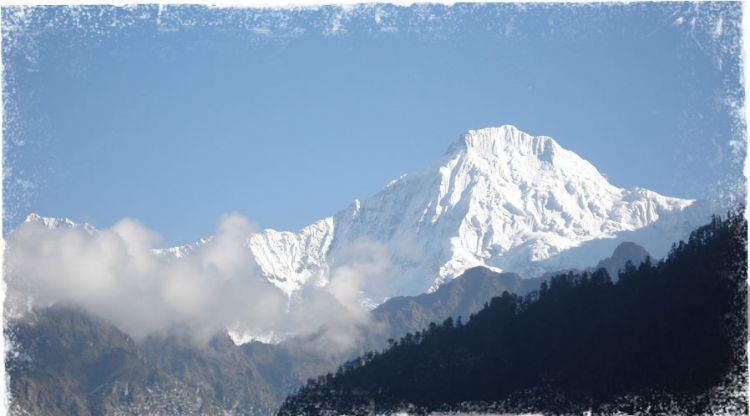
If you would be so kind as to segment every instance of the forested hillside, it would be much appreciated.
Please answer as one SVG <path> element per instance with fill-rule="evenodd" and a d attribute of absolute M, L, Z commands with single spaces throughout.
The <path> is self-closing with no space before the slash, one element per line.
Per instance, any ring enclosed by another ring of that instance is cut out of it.
<path fill-rule="evenodd" d="M 688 241 L 675 244 L 667 258 L 655 264 L 649 260 L 637 267 L 627 266 L 614 284 L 606 271 L 560 274 L 525 297 L 506 293 L 492 300 L 465 324 L 449 319 L 428 329 L 407 335 L 383 352 L 373 352 L 345 364 L 335 373 L 312 380 L 295 395 L 286 398 L 279 415 L 387 413 L 405 409 L 415 413 L 469 408 L 511 412 L 576 413 L 591 410 L 598 413 L 627 412 L 701 414 L 719 406 L 732 409 L 729 413 L 748 413 L 745 395 L 730 396 L 732 391 L 744 387 L 746 365 L 747 224 L 741 209 L 694 231 Z"/>

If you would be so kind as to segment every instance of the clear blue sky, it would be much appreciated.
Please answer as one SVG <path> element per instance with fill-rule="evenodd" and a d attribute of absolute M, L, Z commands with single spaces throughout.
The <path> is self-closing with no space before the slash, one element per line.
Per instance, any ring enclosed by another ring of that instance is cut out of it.
<path fill-rule="evenodd" d="M 227 9 L 146 6 L 125 9 L 109 7 L 29 9 L 3 9 L 4 111 L 4 227 L 14 227 L 30 212 L 70 218 L 105 228 L 123 217 L 135 218 L 159 232 L 167 244 L 185 243 L 212 232 L 220 214 L 237 211 L 265 227 L 294 230 L 372 194 L 400 174 L 420 170 L 438 158 L 463 130 L 510 123 L 528 132 L 551 136 L 598 167 L 617 187 L 641 186 L 669 195 L 702 199 L 740 177 L 745 144 L 731 111 L 740 92 L 740 3 L 704 4 L 653 4 L 590 6 L 477 5 L 400 7 L 385 5 L 342 9 L 335 7 L 289 10 Z M 730 141 L 740 138 L 743 146 L 735 153 Z"/>

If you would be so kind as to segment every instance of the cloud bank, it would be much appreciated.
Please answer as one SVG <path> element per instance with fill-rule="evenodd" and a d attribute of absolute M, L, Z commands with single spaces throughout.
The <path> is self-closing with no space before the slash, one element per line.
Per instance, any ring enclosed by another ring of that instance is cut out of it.
<path fill-rule="evenodd" d="M 255 228 L 249 221 L 237 215 L 228 215 L 221 219 L 216 236 L 212 241 L 196 250 L 195 255 L 182 258 L 157 254 L 152 250 L 159 239 L 158 235 L 134 220 L 123 219 L 111 228 L 90 234 L 80 227 L 62 227 L 50 229 L 37 222 L 26 222 L 8 235 L 4 270 L 9 293 L 6 308 L 10 315 L 16 315 L 29 308 L 60 303 L 79 305 L 91 313 L 110 321 L 136 339 L 158 332 L 165 333 L 176 330 L 187 330 L 194 339 L 204 341 L 228 324 L 265 329 L 286 310 L 286 300 L 275 288 L 259 278 L 259 273 L 248 251 L 242 249 L 242 243 Z"/>
<path fill-rule="evenodd" d="M 363 240 L 345 249 L 328 277 L 328 285 L 321 287 L 310 285 L 290 299 L 264 277 L 247 246 L 248 237 L 258 230 L 248 219 L 236 214 L 221 217 L 215 236 L 185 257 L 176 257 L 154 249 L 161 239 L 156 233 L 132 219 L 123 219 L 109 229 L 90 232 L 79 226 L 50 228 L 37 221 L 25 222 L 7 236 L 4 270 L 7 285 L 6 316 L 17 317 L 51 304 L 72 304 L 112 323 L 138 341 L 152 334 L 188 334 L 196 343 L 203 344 L 213 336 L 230 330 L 237 339 L 280 339 L 294 335 L 319 335 L 308 347 L 321 351 L 350 350 L 361 344 L 361 328 L 370 325 L 368 307 L 361 301 L 363 290 L 374 293 L 391 283 L 399 268 L 391 263 L 391 258 L 396 250 L 408 252 L 402 244 L 393 245 Z"/>

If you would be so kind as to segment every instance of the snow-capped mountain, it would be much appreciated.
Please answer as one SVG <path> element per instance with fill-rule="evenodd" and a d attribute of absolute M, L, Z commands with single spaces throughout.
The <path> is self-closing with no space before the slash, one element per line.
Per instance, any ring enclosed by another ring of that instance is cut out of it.
<path fill-rule="evenodd" d="M 496 271 L 518 272 L 527 278 L 564 267 L 587 267 L 608 255 L 624 235 L 642 245 L 656 257 L 664 256 L 672 242 L 687 235 L 704 215 L 685 216 L 686 209 L 695 201 L 668 197 L 640 188 L 622 189 L 613 185 L 593 166 L 549 137 L 529 135 L 509 125 L 468 131 L 453 144 L 438 163 L 418 173 L 404 175 L 388 184 L 380 193 L 362 201 L 358 200 L 333 216 L 318 221 L 296 232 L 263 231 L 248 237 L 247 245 L 261 270 L 270 281 L 291 297 L 306 284 L 325 285 L 334 271 L 352 259 L 351 248 L 364 241 L 388 248 L 387 254 L 398 275 L 398 281 L 391 281 L 386 289 L 363 294 L 378 302 L 387 297 L 433 291 L 443 282 L 474 266 L 486 266 Z M 209 239 L 203 239 L 195 244 L 160 250 L 177 256 L 185 256 Z M 581 247 L 597 248 L 584 255 Z M 37 216 L 29 220 L 51 221 Z"/>
<path fill-rule="evenodd" d="M 666 214 L 681 211 L 694 201 L 666 197 L 641 188 L 623 189 L 614 186 L 592 165 L 548 137 L 529 135 L 512 126 L 468 131 L 450 147 L 439 163 L 419 173 L 402 176 L 372 198 L 354 204 L 334 217 L 331 226 L 335 237 L 329 251 L 330 264 L 335 265 L 337 250 L 363 237 L 379 241 L 390 241 L 407 237 L 423 256 L 412 267 L 408 267 L 398 291 L 410 294 L 436 289 L 439 284 L 474 266 L 484 265 L 499 271 L 513 271 L 529 277 L 560 267 L 559 263 L 544 262 L 586 241 L 614 237 L 620 232 L 640 229 L 654 223 Z M 650 247 L 644 242 L 649 250 L 656 255 L 665 254 L 668 247 Z M 589 266 L 570 259 L 568 266 Z M 605 251 L 610 254 L 616 243 Z"/>
<path fill-rule="evenodd" d="M 77 229 L 81 229 L 91 235 L 95 234 L 97 231 L 95 227 L 87 223 L 79 224 L 67 218 L 52 218 L 39 216 L 38 214 L 33 213 L 28 215 L 24 222 L 35 222 L 41 224 L 48 229 L 66 228 Z"/>

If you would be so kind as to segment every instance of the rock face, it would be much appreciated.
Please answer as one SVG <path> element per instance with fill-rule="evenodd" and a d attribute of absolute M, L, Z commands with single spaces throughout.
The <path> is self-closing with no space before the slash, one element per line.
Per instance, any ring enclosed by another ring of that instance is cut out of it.
<path fill-rule="evenodd" d="M 326 285 L 332 271 L 347 261 L 347 250 L 359 242 L 374 242 L 390 247 L 389 260 L 399 271 L 399 278 L 384 291 L 363 293 L 375 306 L 390 297 L 417 294 L 436 290 L 442 283 L 459 275 L 471 267 L 484 266 L 496 271 L 515 272 L 526 278 L 565 268 L 586 268 L 609 253 L 623 234 L 645 246 L 655 257 L 666 255 L 671 243 L 686 236 L 691 229 L 706 219 L 700 214 L 697 221 L 688 221 L 683 213 L 694 201 L 668 197 L 640 188 L 622 189 L 612 185 L 595 167 L 549 137 L 529 135 L 509 125 L 499 127 L 468 131 L 459 138 L 436 164 L 420 172 L 401 176 L 372 197 L 354 203 L 331 217 L 320 220 L 295 233 L 266 230 L 248 237 L 247 246 L 265 276 L 290 297 L 307 284 Z M 203 239 L 195 243 L 159 251 L 178 256 L 190 255 L 191 250 L 209 240 Z M 29 217 L 52 225 L 66 221 Z"/>

